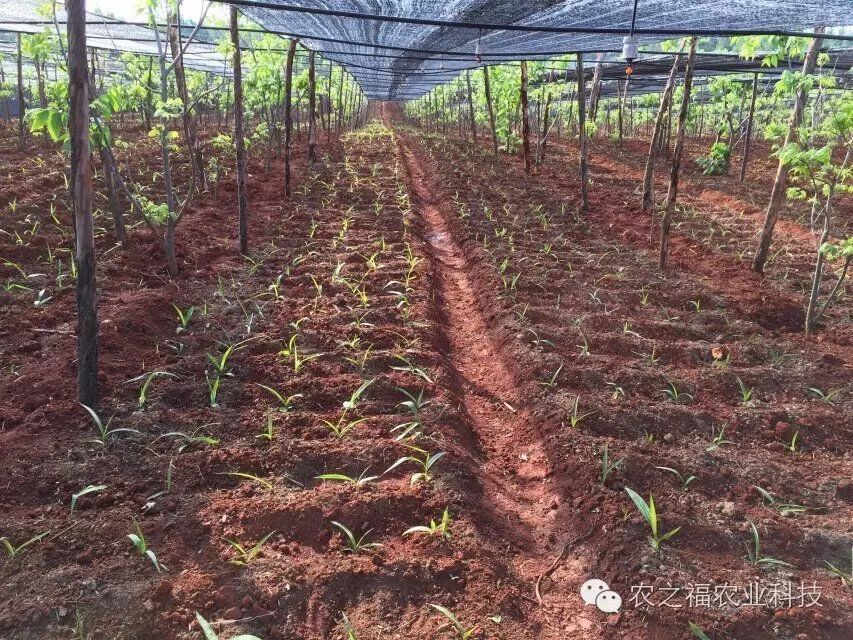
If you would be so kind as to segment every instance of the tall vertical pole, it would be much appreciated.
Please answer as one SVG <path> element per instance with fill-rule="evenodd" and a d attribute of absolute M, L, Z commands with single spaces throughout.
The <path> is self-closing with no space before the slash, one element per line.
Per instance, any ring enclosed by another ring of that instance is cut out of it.
<path fill-rule="evenodd" d="M 642 206 L 643 211 L 652 211 L 654 207 L 653 177 L 655 160 L 660 149 L 660 144 L 663 133 L 663 121 L 670 102 L 670 98 L 674 90 L 675 81 L 680 63 L 680 52 L 675 55 L 672 68 L 668 77 L 654 123 L 648 156 L 644 173 L 643 185 Z"/>
<path fill-rule="evenodd" d="M 309 91 L 308 118 L 309 122 L 308 143 L 308 156 L 309 166 L 313 168 L 316 161 L 316 140 L 317 136 L 316 127 L 316 86 L 315 63 L 315 53 L 312 49 L 309 53 Z"/>
<path fill-rule="evenodd" d="M 291 196 L 291 169 L 290 162 L 291 158 L 292 120 L 292 99 L 293 67 L 296 48 L 297 44 L 296 38 L 290 40 L 286 61 L 285 78 L 285 104 L 284 108 L 285 124 L 285 197 Z"/>
<path fill-rule="evenodd" d="M 17 38 L 17 87 L 18 105 L 19 127 L 19 148 L 23 149 L 25 145 L 25 130 L 24 121 L 26 108 L 24 96 L 22 65 L 22 46 L 21 33 L 18 31 Z"/>
<path fill-rule="evenodd" d="M 475 114 L 472 91 L 471 83 L 470 70 L 466 70 L 467 98 L 468 96 L 469 115 L 472 139 L 473 144 L 477 145 L 477 135 Z"/>
<path fill-rule="evenodd" d="M 244 136 L 244 120 L 241 56 L 240 41 L 237 10 L 233 5 L 230 9 L 230 29 L 231 41 L 234 49 L 233 56 L 234 106 L 235 128 L 234 134 L 236 155 L 239 238 L 239 252 L 244 255 L 248 254 L 248 222 L 246 180 L 246 156 Z"/>
<path fill-rule="evenodd" d="M 489 74 L 489 70 L 487 66 L 483 67 L 484 86 L 488 113 L 492 135 L 493 148 L 495 157 L 498 157 L 499 153 L 495 117 L 490 87 Z"/>
<path fill-rule="evenodd" d="M 94 408 L 98 401 L 98 322 L 96 302 L 96 260 L 92 206 L 92 180 L 90 158 L 88 70 L 86 51 L 86 23 L 85 0 L 66 0 L 68 49 L 69 101 L 69 117 L 71 185 L 75 225 L 75 259 L 77 266 L 76 295 L 78 317 L 77 332 L 77 381 L 79 402 Z"/>
<path fill-rule="evenodd" d="M 588 148 L 586 126 L 586 100 L 585 81 L 582 54 L 578 52 L 577 57 L 577 89 L 579 132 L 579 175 L 581 183 L 581 203 L 579 211 L 582 215 L 588 213 L 589 208 L 588 195 Z"/>
<path fill-rule="evenodd" d="M 740 182 L 744 183 L 747 171 L 750 149 L 752 134 L 754 113 L 757 95 L 758 73 L 754 73 L 752 89 L 752 93 L 749 111 L 748 118 L 743 155 L 740 172 Z"/>
<path fill-rule="evenodd" d="M 753 261 L 752 268 L 755 272 L 762 273 L 768 254 L 776 221 L 786 188 L 789 166 L 780 158 L 756 254 Z M 798 128 L 802 121 L 808 92 L 807 85 L 802 85 L 798 91 L 793 109 L 790 118 L 788 128 L 782 148 L 787 147 L 796 137 Z M 809 75 L 814 72 L 822 39 L 819 37 L 812 40 L 808 49 L 803 66 L 803 75 Z M 815 28 L 816 33 L 823 33 L 824 27 Z"/>
<path fill-rule="evenodd" d="M 667 196 L 665 209 L 661 224 L 661 232 L 659 258 L 659 268 L 664 269 L 666 265 L 671 222 L 677 197 L 680 165 L 683 154 L 684 141 L 691 96 L 691 90 L 698 38 L 694 35 L 691 40 L 684 82 L 684 91 L 678 120 L 675 147 L 672 161 L 669 188 Z"/>
<path fill-rule="evenodd" d="M 531 171 L 530 142 L 530 129 L 528 101 L 528 73 L 526 61 L 522 60 L 521 65 L 520 92 L 523 152 L 525 167 L 525 172 L 529 175 Z"/>

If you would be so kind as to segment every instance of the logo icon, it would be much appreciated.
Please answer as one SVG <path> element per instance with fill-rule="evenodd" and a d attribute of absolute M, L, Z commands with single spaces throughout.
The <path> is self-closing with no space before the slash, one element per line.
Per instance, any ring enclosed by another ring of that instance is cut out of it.
<path fill-rule="evenodd" d="M 621 608 L 622 602 L 621 596 L 616 592 L 610 589 L 605 581 L 598 579 L 589 579 L 581 587 L 580 594 L 586 605 L 594 605 L 601 611 L 607 613 L 615 613 Z"/>

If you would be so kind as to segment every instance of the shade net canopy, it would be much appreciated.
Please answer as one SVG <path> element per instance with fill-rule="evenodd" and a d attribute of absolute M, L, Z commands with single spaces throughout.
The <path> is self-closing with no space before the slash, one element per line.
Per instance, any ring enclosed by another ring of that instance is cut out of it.
<path fill-rule="evenodd" d="M 322 52 L 326 57 L 346 65 L 370 98 L 389 100 L 414 99 L 456 76 L 462 70 L 478 66 L 477 53 L 484 63 L 516 59 L 539 59 L 572 52 L 619 51 L 631 26 L 634 4 L 629 0 L 235 0 L 229 3 L 268 30 L 298 36 L 305 45 Z M 853 0 L 638 0 L 635 26 L 642 46 L 680 35 L 787 33 L 822 26 L 844 25 L 853 22 Z"/>

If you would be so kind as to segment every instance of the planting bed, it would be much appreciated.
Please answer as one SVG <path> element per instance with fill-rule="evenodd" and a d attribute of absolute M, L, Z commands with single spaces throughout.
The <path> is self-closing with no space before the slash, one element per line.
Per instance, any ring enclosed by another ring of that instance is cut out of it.
<path fill-rule="evenodd" d="M 46 534 L 0 565 L 0 639 L 99 638 L 200 638 L 196 612 L 215 623 L 223 638 L 251 632 L 265 639 L 459 637 L 435 605 L 447 607 L 476 638 L 689 638 L 691 622 L 715 638 L 849 639 L 853 625 L 851 590 L 826 569 L 849 561 L 853 538 L 851 340 L 850 308 L 836 306 L 815 338 L 801 335 L 803 301 L 813 248 L 792 214 L 778 225 L 780 252 L 761 279 L 739 260 L 756 233 L 767 188 L 759 162 L 745 187 L 688 170 L 691 187 L 672 240 L 669 271 L 654 269 L 650 219 L 640 214 L 635 191 L 644 158 L 643 143 L 593 141 L 591 213 L 579 219 L 573 148 L 556 142 L 541 173 L 526 179 L 519 158 L 493 159 L 487 148 L 408 128 L 386 107 L 364 129 L 321 143 L 319 164 L 309 170 L 301 141 L 294 146 L 294 194 L 282 199 L 282 165 L 253 157 L 249 170 L 250 260 L 236 255 L 235 180 L 226 175 L 218 199 L 208 192 L 194 202 L 178 232 L 180 277 L 168 280 L 157 246 L 141 225 L 131 230 L 133 246 L 123 250 L 105 228 L 98 228 L 103 401 L 98 417 L 117 432 L 98 444 L 96 425 L 74 399 L 74 294 L 67 274 L 72 233 L 60 153 L 19 153 L 10 130 L 0 140 L 1 265 L 0 398 L 2 466 L 0 534 L 16 544 Z M 687 587 L 787 583 L 820 590 L 819 606 L 687 606 Z M 655 552 L 625 487 L 654 498 L 664 531 L 681 528 Z M 622 612 L 610 616 L 583 604 L 579 587 L 590 578 L 603 579 L 623 597 Z M 126 154 L 143 176 L 159 170 L 156 146 L 146 141 Z M 162 570 L 130 544 L 137 523 Z M 441 521 L 446 509 L 449 537 L 405 530 Z M 631 586 L 650 585 L 655 606 L 634 606 Z M 789 563 L 753 562 L 753 522 L 761 541 L 759 556 Z M 340 525 L 369 545 L 353 552 Z M 670 586 L 682 589 L 670 607 L 659 603 Z M 602 452 L 618 465 L 601 481 Z M 243 558 L 233 542 L 248 550 L 266 538 L 255 557 Z M 185 153 L 177 164 L 181 185 L 190 173 Z M 415 459 L 436 456 L 425 477 Z M 845 199 L 838 214 L 850 225 L 851 202 Z"/>

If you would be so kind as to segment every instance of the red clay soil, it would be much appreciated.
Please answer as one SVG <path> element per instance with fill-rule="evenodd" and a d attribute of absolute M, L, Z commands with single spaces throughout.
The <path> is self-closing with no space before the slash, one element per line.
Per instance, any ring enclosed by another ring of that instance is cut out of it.
<path fill-rule="evenodd" d="M 323 144 L 319 167 L 307 169 L 303 144 L 296 143 L 294 196 L 284 200 L 280 158 L 265 175 L 262 154 L 251 159 L 249 186 L 251 260 L 237 255 L 234 176 L 225 176 L 218 202 L 209 191 L 198 196 L 178 231 L 180 276 L 170 281 L 153 238 L 136 223 L 129 250 L 115 246 L 108 214 L 98 210 L 103 416 L 117 432 L 101 446 L 91 419 L 74 401 L 74 294 L 69 269 L 70 227 L 61 153 L 35 142 L 19 153 L 10 130 L 0 140 L 1 266 L 0 392 L 1 536 L 16 544 L 47 534 L 0 565 L 0 638 L 201 639 L 195 612 L 214 622 L 224 638 L 252 632 L 265 640 L 347 638 L 344 613 L 360 638 L 459 638 L 431 603 L 450 608 L 477 639 L 690 639 L 689 620 L 715 639 L 842 639 L 853 634 L 852 591 L 827 571 L 826 560 L 846 568 L 853 539 L 850 370 L 853 363 L 849 299 L 836 306 L 815 338 L 800 334 L 810 238 L 796 225 L 796 211 L 780 225 L 777 242 L 786 246 L 761 279 L 737 255 L 752 242 L 764 179 L 751 173 L 746 188 L 729 179 L 715 182 L 688 168 L 668 272 L 657 272 L 648 219 L 635 206 L 643 143 L 594 141 L 592 205 L 588 219 L 577 219 L 576 159 L 569 144 L 554 144 L 540 173 L 526 179 L 518 157 L 491 158 L 487 149 L 406 127 L 395 110 L 385 106 L 379 123 Z M 819 606 L 737 606 L 720 599 L 688 607 L 688 587 L 811 584 L 820 591 Z M 624 487 L 654 496 L 664 531 L 681 527 L 656 553 Z M 148 183 L 158 168 L 156 148 L 130 131 L 118 136 L 135 144 L 122 154 L 136 180 Z M 579 587 L 590 577 L 605 580 L 624 600 L 619 613 L 606 614 L 582 601 Z M 207 383 L 226 344 L 235 345 L 213 407 Z M 160 573 L 127 539 L 136 521 L 164 569 Z M 403 531 L 439 519 L 446 508 L 452 519 L 448 537 Z M 750 521 L 761 534 L 761 554 L 791 564 L 749 563 Z M 351 553 L 335 521 L 381 545 Z M 229 539 L 249 548 L 271 533 L 258 555 L 242 566 Z M 639 606 L 630 596 L 637 585 L 651 585 L 656 606 Z M 395 460 L 444 453 L 423 479 L 415 462 Z M 165 371 L 154 379 L 141 406 L 137 375 Z M 602 483 L 599 464 L 604 447 L 617 466 Z M 327 472 L 372 479 L 357 484 L 318 479 Z M 72 514 L 71 496 L 90 484 L 106 488 L 80 498 Z M 173 304 L 195 312 L 181 331 Z M 673 608 L 659 603 L 667 587 L 679 587 Z M 676 475 L 657 466 L 697 476 L 684 490 Z M 187 184 L 187 158 L 179 157 L 179 183 Z M 344 404 L 360 385 L 370 383 L 353 406 Z M 288 407 L 260 385 L 280 391 Z M 738 378 L 753 395 L 742 398 Z"/>

